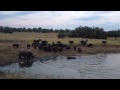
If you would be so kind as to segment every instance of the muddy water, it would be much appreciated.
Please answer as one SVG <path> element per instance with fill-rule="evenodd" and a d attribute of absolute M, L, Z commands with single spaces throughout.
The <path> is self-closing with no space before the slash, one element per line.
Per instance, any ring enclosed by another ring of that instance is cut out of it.
<path fill-rule="evenodd" d="M 85 79 L 120 79 L 120 54 L 102 54 L 102 53 L 100 54 L 80 56 L 73 56 L 77 58 L 75 59 L 67 59 L 67 56 L 50 57 L 42 58 L 38 60 L 35 60 L 32 64 L 25 66 L 27 65 L 22 65 L 22 66 L 18 63 L 13 63 L 13 64 L 1 67 L 0 66 L 0 71 L 13 73 L 21 75 L 29 75 L 33 77 L 37 77 L 44 76 L 47 78 L 62 78 Z"/>

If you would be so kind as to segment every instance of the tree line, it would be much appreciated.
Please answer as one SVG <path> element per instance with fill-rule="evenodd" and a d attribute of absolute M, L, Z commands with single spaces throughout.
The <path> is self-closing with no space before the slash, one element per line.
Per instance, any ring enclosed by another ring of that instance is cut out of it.
<path fill-rule="evenodd" d="M 70 37 L 74 37 L 72 38 L 77 37 L 86 38 L 90 38 L 95 39 L 93 38 L 98 39 L 106 39 L 108 37 L 120 37 L 120 29 L 116 30 L 104 31 L 104 29 L 99 27 L 95 27 L 81 26 L 78 27 L 73 30 L 68 29 L 62 30 L 64 29 L 54 29 L 56 30 L 51 29 L 41 28 L 42 27 L 36 28 L 24 28 L 26 27 L 20 28 L 6 27 L 0 26 L 0 32 L 3 33 L 10 33 L 12 34 L 14 32 L 36 32 L 41 33 L 39 32 L 46 33 L 50 33 L 55 32 L 53 33 L 58 33 L 58 38 Z"/>
<path fill-rule="evenodd" d="M 71 31 L 66 33 L 65 31 L 64 33 L 62 32 L 58 33 L 58 37 L 60 38 L 69 37 L 74 37 L 72 38 L 77 37 L 84 38 L 99 39 L 107 39 L 107 37 L 120 37 L 120 29 L 116 30 L 104 31 L 104 29 L 102 28 L 97 27 L 93 27 L 83 26 L 85 27 L 80 26 L 76 28 L 74 29 L 76 30 L 71 30 Z"/>
<path fill-rule="evenodd" d="M 4 33 L 8 33 L 19 32 L 39 32 L 46 33 L 53 32 L 57 33 L 62 32 L 69 32 L 71 30 L 69 29 L 64 29 L 66 30 L 60 29 L 54 29 L 56 30 L 51 29 L 41 28 L 42 27 L 36 28 L 24 28 L 26 27 L 21 28 L 17 28 L 13 27 L 15 28 L 11 27 L 6 27 L 0 26 L 0 32 Z"/>

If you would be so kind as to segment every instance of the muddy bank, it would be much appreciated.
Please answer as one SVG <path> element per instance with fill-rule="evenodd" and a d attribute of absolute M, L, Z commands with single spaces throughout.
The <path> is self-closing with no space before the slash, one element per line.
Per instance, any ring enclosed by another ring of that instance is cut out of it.
<path fill-rule="evenodd" d="M 92 47 L 83 46 L 79 46 L 77 47 L 81 47 L 82 51 L 80 54 L 77 50 L 75 52 L 72 47 L 72 50 L 67 51 L 67 50 L 62 51 L 64 52 L 55 52 L 57 53 L 51 52 L 41 52 L 38 48 L 37 50 L 31 47 L 32 48 L 28 49 L 26 48 L 26 44 L 22 44 L 18 49 L 13 48 L 11 45 L 12 44 L 6 43 L 8 44 L 4 43 L 0 43 L 0 66 L 1 66 L 13 63 L 13 62 L 17 62 L 19 61 L 18 56 L 19 52 L 25 50 L 25 51 L 29 51 L 33 52 L 34 56 L 35 54 L 35 59 L 37 59 L 43 57 L 58 56 L 67 56 L 82 55 L 90 54 L 103 53 L 120 53 L 120 46 L 112 45 L 113 46 L 109 45 L 96 45 Z"/>

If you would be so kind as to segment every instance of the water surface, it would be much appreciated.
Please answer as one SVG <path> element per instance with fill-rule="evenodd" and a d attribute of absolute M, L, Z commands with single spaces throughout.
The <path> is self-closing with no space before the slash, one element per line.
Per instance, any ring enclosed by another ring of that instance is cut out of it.
<path fill-rule="evenodd" d="M 74 56 L 78 59 L 67 59 L 67 56 L 50 57 L 42 58 L 34 62 L 30 65 L 26 67 L 24 66 L 21 67 L 19 64 L 20 63 L 14 63 L 10 65 L 0 67 L 0 71 L 13 73 L 21 75 L 29 75 L 35 77 L 44 76 L 54 78 L 66 78 L 83 79 L 120 79 L 120 54 L 105 54 L 101 53 L 101 54 L 90 55 Z"/>

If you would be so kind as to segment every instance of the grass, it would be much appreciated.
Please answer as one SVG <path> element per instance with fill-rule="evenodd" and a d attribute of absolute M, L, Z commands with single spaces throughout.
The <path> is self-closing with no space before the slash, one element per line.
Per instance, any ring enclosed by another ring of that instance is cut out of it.
<path fill-rule="evenodd" d="M 35 77 L 24 75 L 20 75 L 16 74 L 18 75 L 10 73 L 0 72 L 0 79 L 77 79 L 77 77 L 71 77 L 67 76 L 67 77 L 59 75 L 58 76 L 54 75 L 40 75 Z M 83 77 L 82 75 L 81 79 L 85 78 Z M 80 78 L 79 77 L 79 79 L 80 79 Z"/>
<path fill-rule="evenodd" d="M 11 45 L 7 44 L 0 44 L 0 66 L 6 64 L 4 63 L 8 64 L 12 62 L 16 61 L 17 56 L 18 52 L 18 50 L 13 48 L 12 47 Z"/>
<path fill-rule="evenodd" d="M 0 33 L 0 39 L 3 40 L 28 40 L 39 39 L 42 38 L 40 39 L 49 38 L 56 38 L 57 36 L 57 34 L 55 33 L 41 33 L 27 32 L 15 32 L 12 34 Z"/>
<path fill-rule="evenodd" d="M 13 32 L 15 33 L 11 34 L 0 33 L 0 39 L 1 43 L 2 41 L 6 42 L 4 41 L 8 42 L 8 40 L 10 40 L 14 42 L 19 41 L 26 41 L 28 43 L 32 43 L 32 41 L 36 39 L 47 40 L 49 44 L 50 43 L 54 42 L 57 43 L 55 42 L 60 41 L 65 44 L 69 44 L 68 41 L 73 40 L 75 44 L 78 44 L 76 45 L 80 44 L 81 39 L 82 40 L 86 40 L 87 39 L 88 41 L 88 43 L 92 43 L 96 45 L 101 45 L 102 44 L 102 40 L 104 39 L 92 39 L 84 38 L 85 39 L 81 38 L 67 38 L 67 37 L 63 39 L 59 39 L 57 36 L 57 33 L 41 33 L 27 32 Z M 107 45 L 120 45 L 120 38 L 116 38 L 118 39 L 116 41 L 115 38 L 108 38 L 107 41 Z"/>
<path fill-rule="evenodd" d="M 32 78 L 24 75 L 23 77 L 23 75 L 19 75 L 8 73 L 0 72 L 0 79 L 32 79 Z"/>

